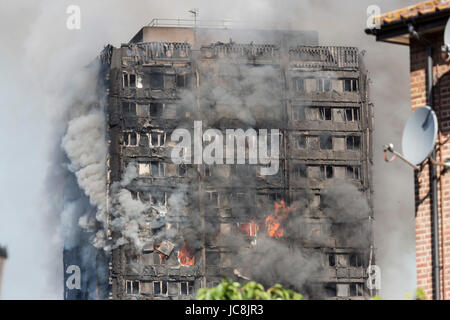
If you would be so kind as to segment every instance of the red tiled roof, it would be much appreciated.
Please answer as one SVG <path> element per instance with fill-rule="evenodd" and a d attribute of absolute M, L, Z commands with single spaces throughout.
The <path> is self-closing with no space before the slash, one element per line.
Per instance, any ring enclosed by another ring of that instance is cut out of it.
<path fill-rule="evenodd" d="M 378 16 L 373 19 L 380 19 L 381 25 L 384 25 L 400 21 L 406 19 L 432 14 L 440 11 L 446 9 L 450 9 L 450 0 L 430 0 L 411 6 L 386 13 Z"/>

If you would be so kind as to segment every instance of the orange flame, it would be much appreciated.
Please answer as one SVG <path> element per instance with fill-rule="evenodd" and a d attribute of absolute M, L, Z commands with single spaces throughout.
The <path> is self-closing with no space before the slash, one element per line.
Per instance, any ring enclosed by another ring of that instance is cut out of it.
<path fill-rule="evenodd" d="M 287 218 L 288 218 L 288 214 L 291 209 L 292 208 L 288 208 L 283 200 L 282 199 L 280 203 L 274 202 L 275 210 L 274 214 L 272 216 L 268 216 L 265 221 L 265 225 L 268 233 L 270 237 L 282 237 L 284 233 L 284 231 L 281 225 L 283 221 Z"/>
<path fill-rule="evenodd" d="M 183 246 L 180 250 L 178 254 L 178 259 L 180 264 L 183 265 L 187 265 L 191 266 L 194 265 L 195 261 L 195 258 L 191 252 L 186 242 L 185 242 Z"/>
<path fill-rule="evenodd" d="M 252 221 L 253 222 L 247 223 L 239 223 L 238 226 L 241 231 L 246 235 L 252 237 L 256 237 L 258 232 L 259 232 L 259 225 Z"/>

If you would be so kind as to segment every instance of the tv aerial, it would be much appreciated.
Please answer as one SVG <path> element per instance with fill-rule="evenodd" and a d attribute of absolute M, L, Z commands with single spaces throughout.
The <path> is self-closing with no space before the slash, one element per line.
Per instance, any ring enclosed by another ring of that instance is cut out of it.
<path fill-rule="evenodd" d="M 419 169 L 418 165 L 419 165 L 430 156 L 435 147 L 438 130 L 438 123 L 436 115 L 430 106 L 426 106 L 417 109 L 411 116 L 404 127 L 402 138 L 402 147 L 403 155 L 394 150 L 393 144 L 383 145 L 385 162 L 391 162 L 397 157 L 402 160 L 415 169 Z M 445 163 L 437 162 L 430 158 L 430 161 L 435 165 L 441 165 L 450 168 L 450 161 Z M 387 158 L 387 150 L 395 155 L 390 159 Z"/>

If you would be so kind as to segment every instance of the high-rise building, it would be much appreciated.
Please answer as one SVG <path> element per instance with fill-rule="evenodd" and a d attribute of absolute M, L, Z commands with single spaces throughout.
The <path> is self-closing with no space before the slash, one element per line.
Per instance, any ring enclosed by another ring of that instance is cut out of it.
<path fill-rule="evenodd" d="M 243 30 L 205 26 L 198 21 L 192 25 L 163 26 L 171 21 L 154 20 L 151 25 L 143 27 L 130 42 L 118 48 L 107 46 L 100 55 L 101 74 L 105 81 L 107 95 L 108 177 L 108 238 L 113 248 L 110 259 L 110 297 L 114 299 L 193 299 L 197 288 L 217 285 L 223 276 L 242 281 L 256 280 L 267 286 L 280 283 L 313 298 L 346 299 L 363 299 L 375 293 L 367 285 L 367 268 L 375 264 L 372 230 L 373 213 L 371 180 L 373 112 L 369 99 L 368 76 L 357 48 L 319 46 L 316 32 Z M 180 132 L 191 134 L 182 148 L 176 149 Z M 214 164 L 204 163 L 199 148 L 217 160 Z M 174 149 L 188 161 L 174 162 Z M 241 146 L 246 164 L 236 164 Z M 273 175 L 265 175 L 263 169 L 276 168 Z M 268 147 L 267 154 L 261 154 L 263 144 Z M 239 132 L 248 135 L 239 142 Z"/>

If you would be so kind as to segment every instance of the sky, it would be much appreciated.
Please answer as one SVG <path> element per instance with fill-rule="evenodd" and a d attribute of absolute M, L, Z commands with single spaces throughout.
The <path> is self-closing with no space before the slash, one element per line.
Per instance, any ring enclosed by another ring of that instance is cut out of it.
<path fill-rule="evenodd" d="M 355 46 L 366 51 L 365 60 L 372 79 L 371 98 L 375 105 L 374 170 L 377 262 L 382 272 L 382 296 L 387 299 L 401 299 L 415 288 L 413 170 L 401 162 L 383 163 L 382 145 L 389 142 L 400 147 L 401 131 L 410 113 L 409 80 L 409 48 L 378 42 L 364 33 L 367 19 L 366 9 L 370 5 L 377 5 L 384 12 L 416 3 L 408 0 L 338 0 L 290 1 L 254 0 L 244 1 L 232 0 L 166 1 L 142 0 L 138 1 L 98 0 L 89 1 L 41 0 L 3 0 L 0 15 L 0 39 L 3 44 L 0 54 L 0 89 L 1 103 L 0 132 L 3 142 L 0 160 L 0 244 L 7 245 L 10 256 L 6 264 L 2 292 L 2 299 L 62 299 L 62 243 L 57 212 L 51 212 L 51 197 L 47 182 L 54 148 L 59 145 L 60 136 L 54 133 L 64 126 L 58 116 L 67 106 L 66 101 L 73 98 L 70 94 L 70 83 L 73 74 L 94 59 L 106 44 L 118 46 L 129 41 L 138 30 L 154 18 L 190 18 L 189 9 L 199 8 L 199 19 L 226 19 L 245 22 L 249 24 L 318 31 L 321 45 Z M 69 30 L 66 26 L 68 16 L 66 12 L 68 5 L 78 5 L 81 10 L 81 30 Z"/>

